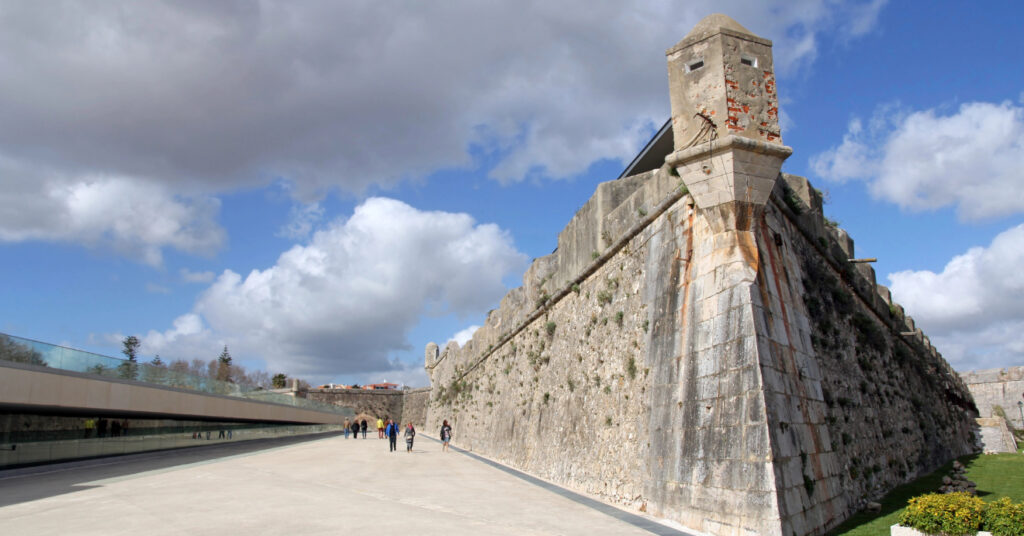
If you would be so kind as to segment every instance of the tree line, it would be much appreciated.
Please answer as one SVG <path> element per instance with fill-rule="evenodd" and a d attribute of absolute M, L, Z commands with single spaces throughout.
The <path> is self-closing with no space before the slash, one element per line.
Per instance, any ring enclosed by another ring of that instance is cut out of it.
<path fill-rule="evenodd" d="M 288 376 L 283 373 L 271 374 L 262 370 L 248 370 L 244 367 L 234 363 L 226 344 L 219 356 L 208 361 L 196 358 L 191 360 L 177 359 L 166 362 L 157 355 L 143 367 L 139 366 L 138 353 L 141 343 L 136 336 L 127 336 L 122 341 L 122 352 L 128 360 L 118 366 L 118 375 L 124 378 L 160 382 L 158 376 L 162 376 L 164 371 L 174 374 L 184 375 L 261 389 L 281 389 L 287 386 Z M 306 381 L 299 379 L 299 389 L 308 389 L 309 385 Z"/>
<path fill-rule="evenodd" d="M 29 346 L 16 342 L 6 335 L 0 334 L 0 360 L 24 363 L 41 366 L 47 366 L 46 362 L 41 353 Z"/>
<path fill-rule="evenodd" d="M 262 370 L 249 370 L 235 363 L 226 344 L 218 357 L 209 360 L 195 359 L 190 360 L 178 359 L 166 362 L 157 355 L 149 362 L 140 362 L 138 352 L 142 342 L 135 336 L 127 336 L 122 341 L 122 352 L 127 360 L 113 368 L 100 364 L 91 365 L 86 372 L 129 379 L 188 387 L 188 377 L 206 379 L 258 389 L 281 389 L 287 387 L 289 378 L 285 373 L 271 374 Z M 0 361 L 9 361 L 47 367 L 46 361 L 42 353 L 27 345 L 16 341 L 0 333 Z M 299 389 L 308 389 L 310 384 L 298 378 Z"/>

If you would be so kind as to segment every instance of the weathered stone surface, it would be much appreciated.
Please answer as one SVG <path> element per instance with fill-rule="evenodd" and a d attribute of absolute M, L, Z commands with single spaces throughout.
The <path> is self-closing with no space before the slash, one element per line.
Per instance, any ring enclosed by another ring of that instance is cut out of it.
<path fill-rule="evenodd" d="M 418 429 L 426 424 L 426 415 L 430 397 L 431 388 L 420 388 L 418 389 L 384 390 L 341 389 L 311 389 L 300 393 L 301 397 L 335 405 L 352 408 L 355 413 L 356 420 L 366 419 L 373 426 L 377 418 L 391 418 L 402 423 L 412 422 Z"/>
<path fill-rule="evenodd" d="M 425 367 L 429 369 L 433 367 L 436 363 L 438 359 L 439 355 L 439 349 L 437 344 L 431 342 L 426 346 L 425 351 Z"/>
<path fill-rule="evenodd" d="M 959 373 L 971 392 L 977 405 L 981 417 L 1003 417 L 1013 429 L 1024 429 L 1024 424 L 1018 402 L 1024 402 L 1024 366 L 982 370 Z"/>
<path fill-rule="evenodd" d="M 715 14 L 704 19 L 680 42 L 666 52 L 668 67 L 673 128 L 676 150 L 687 148 L 713 137 L 722 138 L 733 134 L 764 141 L 782 143 L 778 120 L 778 106 L 770 41 L 756 36 L 725 15 Z"/>
<path fill-rule="evenodd" d="M 388 417 L 402 420 L 404 401 L 404 391 L 398 390 L 329 389 L 310 389 L 304 393 L 303 397 L 321 402 L 352 408 L 355 412 L 357 421 L 365 418 L 374 428 L 376 419 Z"/>
<path fill-rule="evenodd" d="M 1017 443 L 1014 437 L 1008 428 L 1005 420 L 1001 417 L 977 418 L 976 420 L 980 429 L 980 439 L 984 453 L 1013 453 L 1017 452 Z"/>

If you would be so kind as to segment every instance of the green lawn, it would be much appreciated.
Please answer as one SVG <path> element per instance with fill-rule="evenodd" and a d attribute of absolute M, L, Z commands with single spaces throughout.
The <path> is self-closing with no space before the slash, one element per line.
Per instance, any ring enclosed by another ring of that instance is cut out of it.
<path fill-rule="evenodd" d="M 898 517 L 910 498 L 935 491 L 940 486 L 942 477 L 948 474 L 953 466 L 951 461 L 931 474 L 895 489 L 879 501 L 882 505 L 882 512 L 875 514 L 859 513 L 849 519 L 830 533 L 831 536 L 881 536 L 890 534 L 889 527 L 897 522 Z M 1014 502 L 1024 502 L 1024 455 L 1007 453 L 991 455 L 971 455 L 958 459 L 967 467 L 967 477 L 978 485 L 978 493 L 987 503 L 1004 496 L 1010 497 Z"/>

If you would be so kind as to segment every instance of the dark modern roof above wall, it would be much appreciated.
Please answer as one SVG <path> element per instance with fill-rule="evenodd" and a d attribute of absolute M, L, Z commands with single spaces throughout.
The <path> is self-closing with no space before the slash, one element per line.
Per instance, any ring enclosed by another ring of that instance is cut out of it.
<path fill-rule="evenodd" d="M 618 178 L 622 178 L 657 169 L 663 165 L 666 157 L 673 151 L 674 144 L 670 117 L 660 129 L 623 171 Z"/>

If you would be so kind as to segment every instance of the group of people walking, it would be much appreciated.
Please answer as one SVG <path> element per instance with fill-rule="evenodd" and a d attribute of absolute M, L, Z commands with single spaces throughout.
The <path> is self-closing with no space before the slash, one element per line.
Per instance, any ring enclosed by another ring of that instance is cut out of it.
<path fill-rule="evenodd" d="M 389 451 L 393 452 L 397 450 L 397 439 L 401 425 L 394 420 L 388 419 L 383 429 L 383 435 L 389 439 Z M 404 429 L 404 435 L 408 452 L 412 452 L 413 444 L 416 433 L 413 423 L 409 422 Z M 377 422 L 383 423 L 381 420 Z"/>
<path fill-rule="evenodd" d="M 346 440 L 349 436 L 350 431 L 353 438 L 358 438 L 360 430 L 362 432 L 363 438 L 366 439 L 367 426 L 367 422 L 364 418 L 361 422 L 353 420 L 351 423 L 346 419 L 344 433 Z"/>
<path fill-rule="evenodd" d="M 378 431 L 378 439 L 389 439 L 389 452 L 397 451 L 397 440 L 401 427 L 399 423 L 389 418 L 378 418 L 376 423 Z M 366 419 L 359 421 L 345 421 L 344 435 L 348 439 L 350 431 L 353 438 L 358 438 L 361 431 L 365 440 L 368 426 Z M 442 443 L 442 451 L 447 453 L 452 435 L 452 428 L 445 419 L 440 431 L 440 436 Z M 411 421 L 404 427 L 404 437 L 406 442 L 407 452 L 412 452 L 414 440 L 417 432 Z"/>

